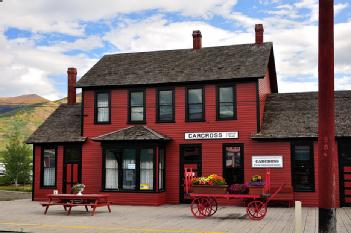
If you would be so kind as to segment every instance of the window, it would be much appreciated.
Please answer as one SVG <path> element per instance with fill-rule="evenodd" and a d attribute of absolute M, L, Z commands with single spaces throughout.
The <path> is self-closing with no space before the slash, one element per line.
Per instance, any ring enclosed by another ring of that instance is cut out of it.
<path fill-rule="evenodd" d="M 223 120 L 236 119 L 236 107 L 235 98 L 236 100 L 235 93 L 235 87 L 233 86 L 220 86 L 218 87 L 217 88 L 217 120 Z"/>
<path fill-rule="evenodd" d="M 118 181 L 119 177 L 118 170 L 118 158 L 116 153 L 111 151 L 108 151 L 106 156 L 105 167 L 106 171 L 105 172 L 105 188 L 108 189 L 118 189 Z"/>
<path fill-rule="evenodd" d="M 294 191 L 301 192 L 307 191 L 308 192 L 314 192 L 314 170 L 313 147 L 313 143 L 292 143 L 292 180 Z"/>
<path fill-rule="evenodd" d="M 204 99 L 203 88 L 189 88 L 187 89 L 186 102 L 186 117 L 187 121 L 204 121 Z"/>
<path fill-rule="evenodd" d="M 243 153 L 243 145 L 241 144 L 223 144 L 223 175 L 227 183 L 230 184 L 244 183 L 244 168 L 243 164 L 244 160 Z"/>
<path fill-rule="evenodd" d="M 157 122 L 173 122 L 174 120 L 174 90 L 172 89 L 162 89 L 157 91 Z"/>
<path fill-rule="evenodd" d="M 110 94 L 107 92 L 102 92 L 100 93 L 96 93 L 95 100 L 95 123 L 110 123 Z"/>
<path fill-rule="evenodd" d="M 109 149 L 105 149 L 103 174 L 103 189 L 107 191 L 155 191 L 156 177 L 156 155 L 155 151 L 157 147 L 147 146 L 123 146 Z M 160 161 L 162 170 L 160 174 L 164 174 L 164 155 L 162 152 L 162 157 Z M 164 175 L 162 178 L 162 185 L 164 182 Z"/>
<path fill-rule="evenodd" d="M 41 181 L 42 187 L 55 187 L 56 185 L 56 149 L 54 148 L 44 148 L 42 152 L 42 174 L 41 172 L 42 177 Z"/>
<path fill-rule="evenodd" d="M 145 95 L 144 91 L 130 91 L 129 94 L 129 122 L 134 123 L 145 123 Z"/>
<path fill-rule="evenodd" d="M 123 152 L 123 161 L 122 159 L 123 167 L 123 185 L 122 189 L 127 190 L 132 190 L 136 188 L 136 150 L 134 149 L 124 149 Z"/>
<path fill-rule="evenodd" d="M 154 161 L 154 156 L 153 149 L 141 149 L 140 154 L 140 190 L 153 190 L 154 188 L 154 167 L 153 169 Z"/>
<path fill-rule="evenodd" d="M 165 188 L 165 155 L 164 150 L 165 149 L 161 148 L 159 150 L 159 181 L 159 190 L 164 190 Z"/>

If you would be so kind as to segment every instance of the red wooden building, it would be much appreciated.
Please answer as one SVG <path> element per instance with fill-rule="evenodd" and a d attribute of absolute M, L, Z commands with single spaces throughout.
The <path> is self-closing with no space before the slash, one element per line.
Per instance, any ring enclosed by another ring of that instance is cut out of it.
<path fill-rule="evenodd" d="M 34 146 L 34 159 L 33 200 L 41 200 L 56 189 L 61 193 L 69 192 L 72 185 L 78 182 L 86 184 L 85 193 L 109 193 L 114 204 L 160 205 L 166 203 L 180 203 L 184 201 L 183 186 L 183 167 L 191 167 L 197 170 L 198 174 L 207 175 L 214 173 L 224 176 L 229 184 L 248 182 L 253 175 L 263 175 L 267 166 L 272 166 L 272 184 L 286 184 L 294 189 L 294 198 L 307 206 L 318 206 L 318 191 L 317 114 L 317 93 L 300 93 L 278 94 L 277 81 L 272 43 L 263 42 L 263 25 L 255 25 L 256 41 L 252 44 L 201 48 L 201 31 L 193 31 L 193 48 L 189 49 L 106 55 L 97 63 L 76 83 L 76 69 L 68 68 L 68 103 L 60 106 L 33 134 L 28 140 Z M 344 206 L 351 204 L 351 98 L 351 91 L 336 92 L 336 127 L 339 158 L 339 175 L 337 204 Z M 76 103 L 75 87 L 82 89 L 82 103 Z"/>

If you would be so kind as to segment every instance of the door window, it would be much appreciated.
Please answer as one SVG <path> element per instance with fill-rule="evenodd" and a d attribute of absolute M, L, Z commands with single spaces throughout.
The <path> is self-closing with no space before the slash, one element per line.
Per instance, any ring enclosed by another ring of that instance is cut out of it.
<path fill-rule="evenodd" d="M 242 147 L 241 145 L 233 144 L 224 144 L 223 146 L 224 164 L 223 169 L 224 167 L 223 175 L 228 185 L 233 184 L 242 183 L 244 182 L 243 165 L 243 152 Z"/>

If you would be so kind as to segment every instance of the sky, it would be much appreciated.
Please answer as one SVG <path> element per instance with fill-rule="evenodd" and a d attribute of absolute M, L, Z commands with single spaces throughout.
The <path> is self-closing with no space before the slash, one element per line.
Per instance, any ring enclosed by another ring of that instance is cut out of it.
<path fill-rule="evenodd" d="M 278 82 L 279 92 L 317 91 L 318 85 L 317 58 L 318 52 L 318 0 L 143 0 L 101 0 L 97 1 L 75 0 L 2 0 L 0 6 L 0 96 L 14 96 L 35 93 L 53 101 L 67 95 L 67 67 L 77 67 L 79 80 L 104 54 L 172 49 L 192 48 L 192 30 L 202 30 L 203 47 L 250 43 L 254 42 L 254 25 L 261 22 L 264 26 L 264 40 L 273 42 Z M 334 0 L 335 20 L 335 90 L 351 90 L 351 0 Z"/>

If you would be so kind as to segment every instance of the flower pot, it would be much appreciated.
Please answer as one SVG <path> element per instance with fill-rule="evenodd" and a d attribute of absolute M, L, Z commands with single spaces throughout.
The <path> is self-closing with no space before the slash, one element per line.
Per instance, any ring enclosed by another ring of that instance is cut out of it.
<path fill-rule="evenodd" d="M 78 191 L 79 192 L 75 194 L 77 195 L 84 195 L 81 193 L 85 190 L 83 189 L 82 189 Z"/>
<path fill-rule="evenodd" d="M 249 189 L 249 194 L 252 195 L 259 195 L 263 194 L 263 188 L 265 187 L 261 186 L 250 186 Z"/>
<path fill-rule="evenodd" d="M 226 194 L 227 192 L 228 185 L 192 185 L 192 193 L 203 194 Z"/>

